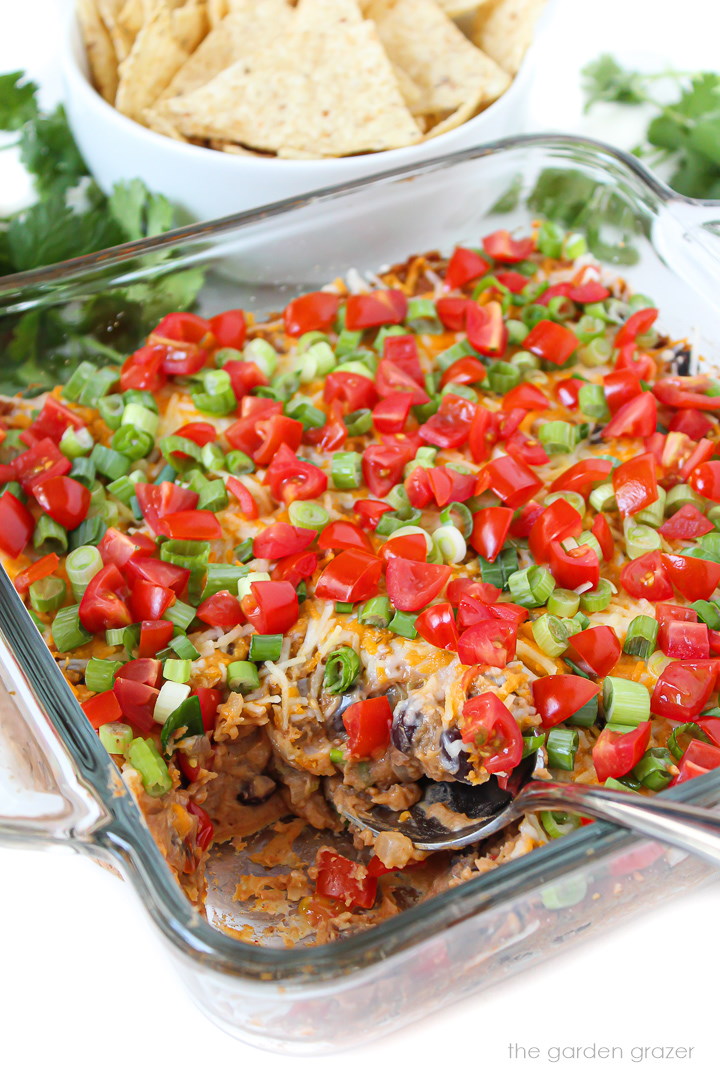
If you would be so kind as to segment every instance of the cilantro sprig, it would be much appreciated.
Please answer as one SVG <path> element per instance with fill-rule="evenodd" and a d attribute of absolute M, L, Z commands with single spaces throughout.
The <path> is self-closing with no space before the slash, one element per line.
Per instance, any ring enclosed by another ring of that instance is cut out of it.
<path fill-rule="evenodd" d="M 610 55 L 604 54 L 583 69 L 583 88 L 586 98 L 586 111 L 598 102 L 611 102 L 630 106 L 650 104 L 656 111 L 648 126 L 644 142 L 633 150 L 636 155 L 651 158 L 653 163 L 666 162 L 673 166 L 668 184 L 681 194 L 695 198 L 720 199 L 720 74 L 707 72 L 693 74 L 671 71 L 661 71 L 648 74 L 625 69 Z M 656 97 L 657 82 L 672 87 L 674 100 L 666 101 Z"/>
<path fill-rule="evenodd" d="M 175 210 L 164 196 L 150 192 L 138 178 L 117 184 L 108 198 L 92 179 L 72 135 L 62 106 L 47 114 L 39 108 L 36 85 L 19 72 L 0 75 L 0 130 L 16 132 L 20 158 L 32 176 L 38 200 L 26 209 L 0 220 L 0 276 L 25 271 L 166 231 L 175 225 Z M 152 280 L 100 293 L 79 304 L 34 309 L 21 316 L 0 316 L 0 394 L 37 393 L 64 380 L 79 361 L 89 359 L 98 364 L 115 363 L 137 346 L 149 329 L 168 311 L 191 307 L 204 280 L 201 269 L 154 272 Z M 164 258 L 154 254 L 153 264 Z"/>

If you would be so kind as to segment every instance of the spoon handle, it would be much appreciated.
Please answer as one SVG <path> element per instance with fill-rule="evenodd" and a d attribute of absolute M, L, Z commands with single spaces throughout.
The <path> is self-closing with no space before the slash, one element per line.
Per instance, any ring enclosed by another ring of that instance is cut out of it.
<path fill-rule="evenodd" d="M 574 813 L 611 822 L 635 832 L 684 850 L 720 867 L 720 815 L 718 811 L 662 799 L 591 786 L 540 781 L 534 781 L 526 786 L 515 802 L 515 808 L 524 812 L 550 808 Z"/>

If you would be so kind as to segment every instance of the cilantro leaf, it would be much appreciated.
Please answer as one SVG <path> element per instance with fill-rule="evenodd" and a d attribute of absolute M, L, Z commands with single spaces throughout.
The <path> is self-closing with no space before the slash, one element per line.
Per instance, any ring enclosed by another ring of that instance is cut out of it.
<path fill-rule="evenodd" d="M 130 181 L 116 184 L 109 199 L 108 208 L 112 216 L 125 234 L 127 240 L 134 240 L 164 232 L 172 227 L 174 214 L 172 204 L 163 196 L 154 194 L 149 191 L 141 180 L 135 179 Z"/>
<path fill-rule="evenodd" d="M 15 216 L 10 222 L 7 231 L 7 244 L 10 258 L 16 270 L 22 271 L 84 255 L 121 242 L 124 238 L 119 226 L 110 216 L 100 210 L 77 213 L 66 204 L 61 194 L 55 193 Z"/>
<path fill-rule="evenodd" d="M 20 130 L 26 122 L 33 120 L 38 114 L 38 107 L 36 97 L 38 86 L 32 81 L 22 82 L 25 73 L 20 71 L 0 75 L 0 130 L 9 131 Z"/>
<path fill-rule="evenodd" d="M 88 175 L 87 167 L 81 156 L 71 132 L 62 106 L 58 106 L 52 114 L 36 116 L 24 126 L 20 141 L 20 153 L 21 161 L 33 176 L 36 189 L 41 197 L 56 192 L 61 192 L 75 186 L 82 177 Z"/>
<path fill-rule="evenodd" d="M 623 69 L 614 58 L 608 54 L 604 54 L 589 64 L 582 70 L 583 88 L 586 95 L 585 111 L 587 112 L 594 103 L 601 101 L 628 104 L 641 104 L 648 100 L 645 77 L 640 73 Z"/>

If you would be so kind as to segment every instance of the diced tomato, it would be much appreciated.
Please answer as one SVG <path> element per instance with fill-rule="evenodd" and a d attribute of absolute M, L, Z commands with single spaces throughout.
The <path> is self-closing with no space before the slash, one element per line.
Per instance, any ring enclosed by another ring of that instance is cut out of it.
<path fill-rule="evenodd" d="M 210 817 L 203 807 L 199 806 L 191 800 L 188 800 L 186 807 L 189 812 L 198 819 L 196 834 L 196 842 L 201 851 L 207 850 L 212 842 L 214 835 L 214 827 Z"/>
<path fill-rule="evenodd" d="M 696 467 L 688 477 L 688 483 L 698 494 L 714 502 L 720 502 L 720 460 L 706 462 Z"/>
<path fill-rule="evenodd" d="M 608 675 L 619 659 L 622 651 L 620 643 L 612 627 L 606 625 L 589 627 L 569 637 L 569 644 L 578 663 L 582 670 L 599 678 L 603 678 Z"/>
<path fill-rule="evenodd" d="M 560 403 L 570 410 L 578 409 L 579 393 L 583 381 L 575 377 L 570 378 L 562 380 L 556 384 L 555 389 L 556 394 Z"/>
<path fill-rule="evenodd" d="M 446 591 L 449 602 L 456 608 L 465 595 L 474 595 L 485 604 L 492 604 L 501 596 L 501 590 L 492 584 L 468 578 L 457 578 L 449 583 Z"/>
<path fill-rule="evenodd" d="M 241 604 L 244 615 L 259 634 L 283 634 L 296 623 L 299 616 L 299 603 L 295 588 L 287 581 L 257 581 L 250 584 L 251 593 L 244 597 Z"/>
<path fill-rule="evenodd" d="M 599 560 L 596 551 L 587 544 L 576 546 L 566 552 L 559 541 L 553 541 L 550 545 L 550 570 L 558 585 L 563 588 L 574 590 L 590 583 L 594 589 L 598 586 L 599 579 Z"/>
<path fill-rule="evenodd" d="M 466 385 L 482 382 L 486 375 L 486 367 L 474 357 L 466 356 L 454 362 L 443 372 L 441 380 L 441 387 L 451 384 Z"/>
<path fill-rule="evenodd" d="M 373 409 L 373 424 L 377 431 L 384 433 L 396 433 L 404 430 L 413 401 L 413 393 L 393 393 L 383 398 Z"/>
<path fill-rule="evenodd" d="M 301 581 L 313 577 L 319 562 L 317 554 L 306 551 L 280 559 L 271 574 L 272 580 L 289 581 L 296 589 Z"/>
<path fill-rule="evenodd" d="M 662 559 L 674 588 L 690 601 L 703 600 L 708 600 L 720 582 L 720 564 L 705 559 L 673 554 L 663 554 Z"/>
<path fill-rule="evenodd" d="M 661 626 L 666 623 L 677 621 L 698 623 L 698 614 L 694 609 L 679 605 L 667 603 L 657 603 L 655 610 L 655 616 Z"/>
<path fill-rule="evenodd" d="M 304 442 L 317 447 L 326 452 L 332 452 L 343 447 L 348 436 L 348 430 L 342 418 L 343 412 L 340 403 L 336 402 L 329 407 L 327 421 L 321 428 L 312 428 L 305 431 L 303 437 Z"/>
<path fill-rule="evenodd" d="M 156 393 L 161 390 L 167 381 L 167 376 L 163 370 L 163 363 L 166 353 L 165 347 L 161 345 L 147 345 L 142 347 L 128 357 L 123 363 L 120 374 L 120 389 L 123 393 L 131 389 L 146 390 L 152 393 Z"/>
<path fill-rule="evenodd" d="M 482 245 L 485 252 L 494 260 L 511 264 L 525 261 L 534 252 L 534 241 L 531 237 L 515 240 L 507 230 L 498 230 L 483 238 Z"/>
<path fill-rule="evenodd" d="M 165 481 L 160 484 L 140 483 L 135 484 L 135 492 L 144 520 L 157 535 L 162 532 L 161 521 L 167 515 L 182 511 L 195 510 L 199 497 L 197 493 L 172 482 Z"/>
<path fill-rule="evenodd" d="M 96 731 L 105 724 L 120 721 L 124 715 L 115 692 L 111 689 L 95 695 L 81 705 L 82 709 L 92 726 Z"/>
<path fill-rule="evenodd" d="M 366 552 L 355 549 L 340 552 L 323 570 L 316 584 L 316 596 L 322 599 L 354 603 L 366 600 L 375 594 L 382 571 L 383 564 L 381 559 Z"/>
<path fill-rule="evenodd" d="M 651 392 L 647 391 L 640 394 L 621 406 L 613 417 L 603 430 L 604 439 L 609 439 L 624 436 L 639 438 L 651 436 L 656 430 L 657 424 L 657 407 L 655 398 Z"/>
<path fill-rule="evenodd" d="M 593 762 L 598 780 L 603 782 L 610 777 L 616 778 L 624 776 L 636 766 L 647 750 L 651 733 L 651 725 L 649 721 L 640 724 L 634 729 L 621 733 L 604 728 L 594 746 L 592 752 Z"/>
<path fill-rule="evenodd" d="M 703 413 L 696 409 L 679 409 L 672 417 L 668 425 L 669 431 L 677 431 L 685 434 L 694 441 L 698 441 L 708 435 L 713 429 L 712 421 Z"/>
<path fill-rule="evenodd" d="M 253 540 L 253 553 L 255 558 L 266 558 L 272 560 L 277 560 L 306 550 L 314 541 L 316 537 L 316 530 L 296 527 L 284 522 L 277 522 L 263 530 Z"/>
<path fill-rule="evenodd" d="M 41 480 L 46 481 L 54 477 L 66 475 L 70 470 L 72 462 L 62 454 L 50 438 L 43 438 L 13 460 L 13 465 L 18 482 L 28 494 L 33 494 L 35 485 Z"/>
<path fill-rule="evenodd" d="M 434 500 L 438 508 L 443 508 L 453 502 L 465 502 L 474 494 L 476 479 L 473 474 L 464 474 L 446 466 L 435 466 L 426 470 L 427 480 Z"/>
<path fill-rule="evenodd" d="M 495 276 L 499 282 L 514 294 L 520 294 L 530 280 L 528 276 L 521 274 L 516 271 L 496 271 Z"/>
<path fill-rule="evenodd" d="M 402 323 L 407 313 L 407 298 L 399 289 L 379 289 L 366 294 L 354 294 L 347 297 L 345 324 L 348 330 L 358 330 L 385 325 Z"/>
<path fill-rule="evenodd" d="M 299 337 L 308 332 L 325 330 L 329 328 L 334 320 L 338 310 L 340 301 L 336 294 L 322 291 L 316 291 L 297 297 L 290 302 L 284 310 L 283 317 L 287 333 L 295 337 Z"/>
<path fill-rule="evenodd" d="M 515 408 L 519 408 L 528 411 L 544 411 L 550 408 L 550 402 L 546 395 L 537 387 L 527 382 L 522 382 L 504 395 L 503 402 L 503 407 L 506 411 Z"/>
<path fill-rule="evenodd" d="M 419 562 L 426 562 L 428 553 L 425 537 L 420 533 L 411 533 L 390 537 L 379 549 L 378 554 L 385 562 L 394 558 L 401 558 Z"/>
<path fill-rule="evenodd" d="M 672 658 L 694 660 L 710 659 L 710 644 L 707 625 L 699 622 L 679 620 L 661 621 L 658 635 L 657 646 L 664 654 Z"/>
<path fill-rule="evenodd" d="M 405 480 L 404 486 L 412 506 L 418 509 L 422 509 L 429 505 L 434 499 L 433 489 L 430 483 L 429 470 L 421 466 L 417 466 L 409 475 Z"/>
<path fill-rule="evenodd" d="M 670 600 L 673 596 L 673 589 L 668 572 L 658 551 L 651 551 L 625 564 L 621 573 L 621 585 L 633 597 L 646 599 L 652 601 Z"/>
<path fill-rule="evenodd" d="M 642 393 L 641 381 L 636 371 L 626 368 L 609 372 L 603 378 L 606 402 L 609 410 L 612 415 L 616 414 L 620 408 L 636 398 Z"/>
<path fill-rule="evenodd" d="M 411 451 L 398 446 L 372 444 L 363 451 L 362 458 L 362 468 L 364 480 L 371 493 L 381 498 L 389 493 L 396 484 L 402 482 L 404 465 L 411 460 L 413 455 Z"/>
<path fill-rule="evenodd" d="M 374 530 L 383 514 L 394 509 L 390 504 L 381 500 L 365 499 L 355 501 L 353 509 L 356 514 L 360 517 L 361 523 Z"/>
<path fill-rule="evenodd" d="M 424 442 L 444 449 L 460 447 L 467 442 L 476 408 L 475 404 L 460 396 L 449 393 L 442 396 L 439 410 L 420 426 L 418 433 Z"/>
<path fill-rule="evenodd" d="M 480 354 L 487 357 L 498 357 L 504 354 L 508 341 L 508 330 L 504 319 L 501 305 L 496 301 L 490 301 L 483 305 L 470 301 L 466 311 L 466 332 L 471 346 Z"/>
<path fill-rule="evenodd" d="M 209 320 L 211 332 L 219 348 L 229 348 L 239 350 L 243 348 L 246 336 L 246 322 L 244 312 L 238 308 L 220 313 Z"/>
<path fill-rule="evenodd" d="M 510 455 L 494 458 L 485 468 L 479 477 L 477 493 L 490 489 L 510 508 L 516 509 L 533 498 L 542 487 L 542 483 L 533 471 Z"/>
<path fill-rule="evenodd" d="M 237 501 L 241 513 L 248 520 L 254 520 L 258 518 L 259 512 L 256 501 L 247 487 L 237 477 L 229 476 L 226 482 L 227 489 Z"/>
<path fill-rule="evenodd" d="M 498 425 L 497 414 L 490 411 L 482 406 L 478 405 L 473 416 L 467 440 L 471 456 L 476 463 L 484 462 L 489 457 L 492 448 L 498 440 Z"/>
<path fill-rule="evenodd" d="M 385 338 L 383 342 L 383 349 L 382 358 L 391 362 L 402 370 L 408 375 L 420 386 L 423 382 L 423 373 L 420 364 L 416 337 L 410 334 L 403 335 L 392 335 Z"/>
<path fill-rule="evenodd" d="M 153 657 L 165 649 L 176 634 L 176 628 L 170 620 L 159 619 L 155 620 L 142 620 L 141 625 L 138 652 L 140 658 Z"/>
<path fill-rule="evenodd" d="M 308 462 L 299 460 L 293 451 L 283 443 L 276 452 L 267 470 L 265 480 L 277 500 L 288 504 L 297 499 L 304 500 L 317 498 L 327 489 L 327 475 L 318 467 Z"/>
<path fill-rule="evenodd" d="M 582 518 L 578 511 L 565 500 L 558 498 L 542 511 L 533 523 L 529 533 L 529 546 L 534 559 L 538 563 L 543 563 L 549 561 L 551 545 L 554 541 L 562 541 L 572 536 L 578 536 L 582 530 Z"/>
<path fill-rule="evenodd" d="M 624 517 L 632 515 L 656 501 L 658 497 L 658 488 L 656 474 L 656 463 L 652 453 L 644 453 L 617 466 L 614 471 L 612 481 L 618 508 Z"/>
<path fill-rule="evenodd" d="M 468 307 L 472 302 L 466 298 L 454 297 L 442 297 L 436 301 L 436 310 L 439 318 L 445 328 L 452 331 L 459 332 L 465 329 L 467 311 Z"/>
<path fill-rule="evenodd" d="M 688 503 L 683 506 L 659 527 L 658 531 L 667 539 L 680 539 L 685 540 L 703 536 L 713 531 L 714 525 L 692 504 Z"/>
<path fill-rule="evenodd" d="M 342 550 L 350 548 L 357 548 L 374 553 L 374 548 L 365 531 L 353 523 L 342 519 L 338 519 L 329 523 L 321 532 L 318 538 L 318 547 L 322 550 Z"/>
<path fill-rule="evenodd" d="M 97 633 L 113 628 L 121 628 L 132 624 L 133 619 L 127 603 L 130 591 L 124 578 L 116 566 L 110 564 L 102 569 L 92 578 L 85 591 L 79 605 L 79 619 L 84 628 L 91 633 Z"/>
<path fill-rule="evenodd" d="M 33 485 L 33 493 L 42 509 L 55 521 L 68 530 L 76 529 L 87 515 L 90 504 L 90 491 L 82 484 L 68 476 L 54 476 L 47 479 L 40 479 Z"/>
<path fill-rule="evenodd" d="M 675 409 L 695 409 L 705 412 L 717 412 L 720 408 L 720 398 L 709 394 L 713 381 L 709 375 L 702 374 L 693 376 L 668 376 L 660 379 L 654 383 L 652 392 L 661 403 Z"/>
<path fill-rule="evenodd" d="M 134 584 L 131 591 L 129 604 L 131 612 L 136 622 L 161 619 L 164 613 L 175 601 L 175 593 L 170 589 L 143 579 L 138 579 Z"/>
<path fill-rule="evenodd" d="M 525 538 L 529 537 L 532 527 L 543 512 L 545 508 L 539 504 L 531 501 L 515 512 L 510 529 L 510 534 L 515 537 L 520 538 Z"/>
<path fill-rule="evenodd" d="M 692 739 L 689 744 L 679 763 L 679 772 L 672 784 L 681 783 L 705 774 L 714 769 L 720 767 L 720 748 L 709 745 L 698 739 Z"/>
<path fill-rule="evenodd" d="M 183 343 L 162 338 L 152 334 L 148 340 L 150 346 L 154 348 L 161 348 L 163 352 L 161 367 L 162 372 L 165 376 L 176 377 L 187 377 L 197 374 L 208 363 L 210 355 L 208 350 L 192 343 Z"/>
<path fill-rule="evenodd" d="M 613 465 L 610 461 L 600 458 L 589 457 L 571 466 L 555 479 L 551 485 L 550 491 L 574 491 L 580 493 L 586 500 L 594 487 L 606 481 L 613 469 Z"/>
<path fill-rule="evenodd" d="M 318 895 L 341 901 L 349 910 L 356 907 L 371 908 L 375 904 L 377 885 L 377 878 L 368 875 L 365 867 L 329 850 L 323 850 L 318 855 L 317 866 L 318 870 L 316 887 Z"/>
<path fill-rule="evenodd" d="M 568 296 L 574 303 L 581 304 L 597 303 L 607 299 L 610 295 L 610 291 L 598 281 L 589 281 L 583 284 L 571 286 L 568 292 Z"/>
<path fill-rule="evenodd" d="M 494 692 L 488 692 L 467 700 L 463 707 L 463 718 L 461 723 L 462 741 L 466 743 L 474 743 L 479 749 L 483 767 L 490 773 L 509 772 L 519 764 L 522 758 L 523 746 L 522 733 L 517 722 L 507 707 Z"/>
<path fill-rule="evenodd" d="M 348 734 L 348 750 L 351 758 L 360 759 L 371 757 L 378 752 L 386 749 L 390 740 L 390 728 L 392 720 L 392 709 L 386 695 L 367 699 L 351 704 L 342 714 L 343 725 Z"/>
<path fill-rule="evenodd" d="M 198 344 L 211 332 L 211 322 L 195 314 L 188 312 L 172 312 L 163 317 L 154 329 L 151 334 L 171 341 Z"/>
<path fill-rule="evenodd" d="M 508 507 L 488 507 L 477 511 L 473 517 L 473 530 L 470 538 L 470 542 L 478 554 L 489 561 L 494 562 L 501 550 L 507 537 L 513 516 L 513 510 Z"/>
<path fill-rule="evenodd" d="M 145 734 L 149 734 L 154 731 L 156 726 L 153 717 L 153 712 L 159 691 L 154 687 L 141 682 L 124 678 L 116 678 L 112 690 L 115 695 L 121 709 L 123 718 L 134 728 Z"/>
<path fill-rule="evenodd" d="M 458 289 L 472 281 L 485 275 L 490 268 L 489 264 L 474 250 L 458 246 L 454 251 L 449 261 L 445 277 L 445 284 L 448 289 Z"/>
<path fill-rule="evenodd" d="M 386 570 L 386 580 L 388 597 L 395 608 L 404 611 L 417 611 L 431 602 L 445 586 L 451 574 L 450 566 L 423 563 L 401 558 L 393 558 L 388 564 Z"/>
<path fill-rule="evenodd" d="M 718 675 L 718 662 L 714 660 L 705 661 L 674 661 L 668 664 L 658 679 L 653 692 L 651 703 L 652 713 L 674 721 L 687 722 L 695 719 L 707 704 L 715 688 Z"/>
<path fill-rule="evenodd" d="M 378 393 L 374 383 L 369 377 L 351 372 L 339 372 L 333 371 L 326 376 L 323 394 L 324 400 L 328 405 L 336 401 L 340 402 L 348 414 L 365 408 L 372 409 L 378 399 Z"/>
<path fill-rule="evenodd" d="M 156 658 L 144 657 L 131 660 L 126 663 L 117 671 L 116 678 L 139 682 L 158 689 L 162 679 L 162 662 Z"/>
<path fill-rule="evenodd" d="M 580 343 L 576 335 L 567 327 L 549 320 L 543 319 L 536 324 L 523 341 L 522 347 L 548 362 L 561 365 L 567 362 L 578 347 Z"/>
<path fill-rule="evenodd" d="M 205 510 L 184 510 L 167 514 L 160 519 L 160 531 L 173 539 L 195 540 L 204 541 L 222 538 L 222 531 L 219 521 L 213 512 Z"/>
<path fill-rule="evenodd" d="M 148 555 L 141 551 L 138 551 L 122 564 L 127 581 L 132 585 L 139 580 L 145 580 L 172 590 L 177 595 L 182 594 L 189 580 L 190 572 L 187 568 L 180 567 Z M 116 565 L 121 565 L 114 559 Z"/>
<path fill-rule="evenodd" d="M 225 629 L 231 629 L 243 622 L 243 614 L 239 599 L 227 590 L 221 590 L 202 602 L 197 610 L 197 618 L 210 626 Z"/>
<path fill-rule="evenodd" d="M 401 393 L 409 397 L 409 404 L 413 406 L 426 404 L 429 400 L 428 395 L 415 379 L 400 366 L 387 359 L 383 359 L 379 362 L 375 380 L 375 386 L 380 397 L 386 399 L 390 397 L 397 398 Z M 374 415 L 381 406 L 375 406 Z"/>
<path fill-rule="evenodd" d="M 214 730 L 217 711 L 222 701 L 223 697 L 222 691 L 217 687 L 199 687 L 193 689 L 190 696 L 197 696 L 199 700 L 200 704 L 203 727 L 206 732 Z"/>
<path fill-rule="evenodd" d="M 26 445 L 30 445 L 42 439 L 48 438 L 58 445 L 66 430 L 71 427 L 77 430 L 83 427 L 83 421 L 69 408 L 63 403 L 48 395 L 39 414 L 20 437 Z"/>
<path fill-rule="evenodd" d="M 599 688 L 593 681 L 571 674 L 561 674 L 541 677 L 532 683 L 533 698 L 535 707 L 542 719 L 542 728 L 547 729 L 565 721 L 581 709 L 599 693 Z"/>
<path fill-rule="evenodd" d="M 35 520 L 26 506 L 9 491 L 5 491 L 0 497 L 0 548 L 13 558 L 17 558 L 31 540 L 35 526 Z"/>
<path fill-rule="evenodd" d="M 238 402 L 242 402 L 245 397 L 250 394 L 255 387 L 268 385 L 269 381 L 267 377 L 255 363 L 248 361 L 231 360 L 224 364 L 223 370 L 230 376 L 232 390 Z"/>
<path fill-rule="evenodd" d="M 505 443 L 506 452 L 512 457 L 526 465 L 533 467 L 549 463 L 550 459 L 540 442 L 527 436 L 522 431 L 516 431 Z"/>
<path fill-rule="evenodd" d="M 53 574 L 59 564 L 59 559 L 58 555 L 54 553 L 50 553 L 38 560 L 16 576 L 13 583 L 18 593 L 22 594 L 27 591 L 30 585 Z"/>
<path fill-rule="evenodd" d="M 706 439 L 701 439 L 695 446 L 687 460 L 683 464 L 680 470 L 680 479 L 685 480 L 700 466 L 709 460 L 716 453 L 717 447 L 713 441 Z M 672 437 L 674 433 L 668 434 L 668 441 Z"/>
<path fill-rule="evenodd" d="M 616 334 L 614 342 L 616 349 L 635 342 L 637 337 L 646 334 L 657 318 L 659 313 L 657 308 L 646 308 L 632 314 Z"/>
<path fill-rule="evenodd" d="M 603 559 L 608 560 L 613 556 L 615 546 L 614 541 L 607 519 L 603 513 L 597 513 L 592 524 L 591 531 L 598 541 L 600 545 Z"/>
<path fill-rule="evenodd" d="M 451 651 L 457 651 L 458 645 L 458 631 L 452 607 L 449 603 L 441 603 L 429 607 L 418 616 L 415 625 L 416 631 L 429 643 L 436 647 Z"/>
<path fill-rule="evenodd" d="M 476 623 L 462 633 L 459 639 L 458 648 L 459 660 L 464 664 L 504 668 L 515 657 L 517 629 L 515 624 L 505 620 L 493 618 Z"/>
<path fill-rule="evenodd" d="M 300 421 L 283 415 L 275 415 L 257 422 L 256 428 L 263 440 L 252 456 L 257 465 L 267 465 L 271 462 L 281 445 L 285 444 L 293 451 L 298 449 L 302 440 L 303 426 Z"/>

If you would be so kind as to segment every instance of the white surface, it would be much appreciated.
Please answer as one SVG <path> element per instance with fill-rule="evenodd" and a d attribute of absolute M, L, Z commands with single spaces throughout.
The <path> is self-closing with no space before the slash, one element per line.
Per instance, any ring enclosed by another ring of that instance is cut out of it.
<path fill-rule="evenodd" d="M 360 1080 L 375 1075 L 386 1077 L 415 1068 L 422 1077 L 461 1070 L 470 1077 L 521 1078 L 613 1076 L 614 1080 L 646 1076 L 709 1078 L 717 1075 L 715 972 L 720 961 L 716 929 L 720 886 L 714 886 L 658 909 L 587 946 L 391 1038 L 339 1058 L 295 1060 L 291 1066 L 294 1080 Z M 88 861 L 60 854 L 1 851 L 0 856 L 0 1020 L 4 1073 L 20 1080 L 69 1075 L 81 1080 L 160 1076 L 168 1072 L 233 1079 L 256 1067 L 259 1071 L 283 1067 L 280 1061 L 233 1041 L 201 1016 L 179 983 L 159 939 L 127 886 Z M 630 41 L 635 49 L 618 55 L 672 60 L 677 67 L 716 66 L 719 14 L 714 0 L 685 0 L 681 6 L 662 0 L 608 0 L 593 8 L 576 0 L 558 0 L 563 16 L 549 50 L 547 69 L 532 98 L 535 128 L 577 130 L 631 147 L 639 135 L 631 114 L 609 108 L 583 119 L 576 71 L 587 58 Z M 27 66 L 43 83 L 49 101 L 59 92 L 55 61 L 59 0 L 1 0 L 0 71 Z M 591 1045 L 618 1047 L 614 1059 L 548 1061 L 548 1048 Z M 691 1060 L 633 1062 L 633 1047 L 694 1046 Z M 23 192 L 5 157 L 0 157 L 0 211 L 17 203 Z M 507 1056 L 510 1042 L 538 1048 L 538 1057 L 517 1061 Z"/>

